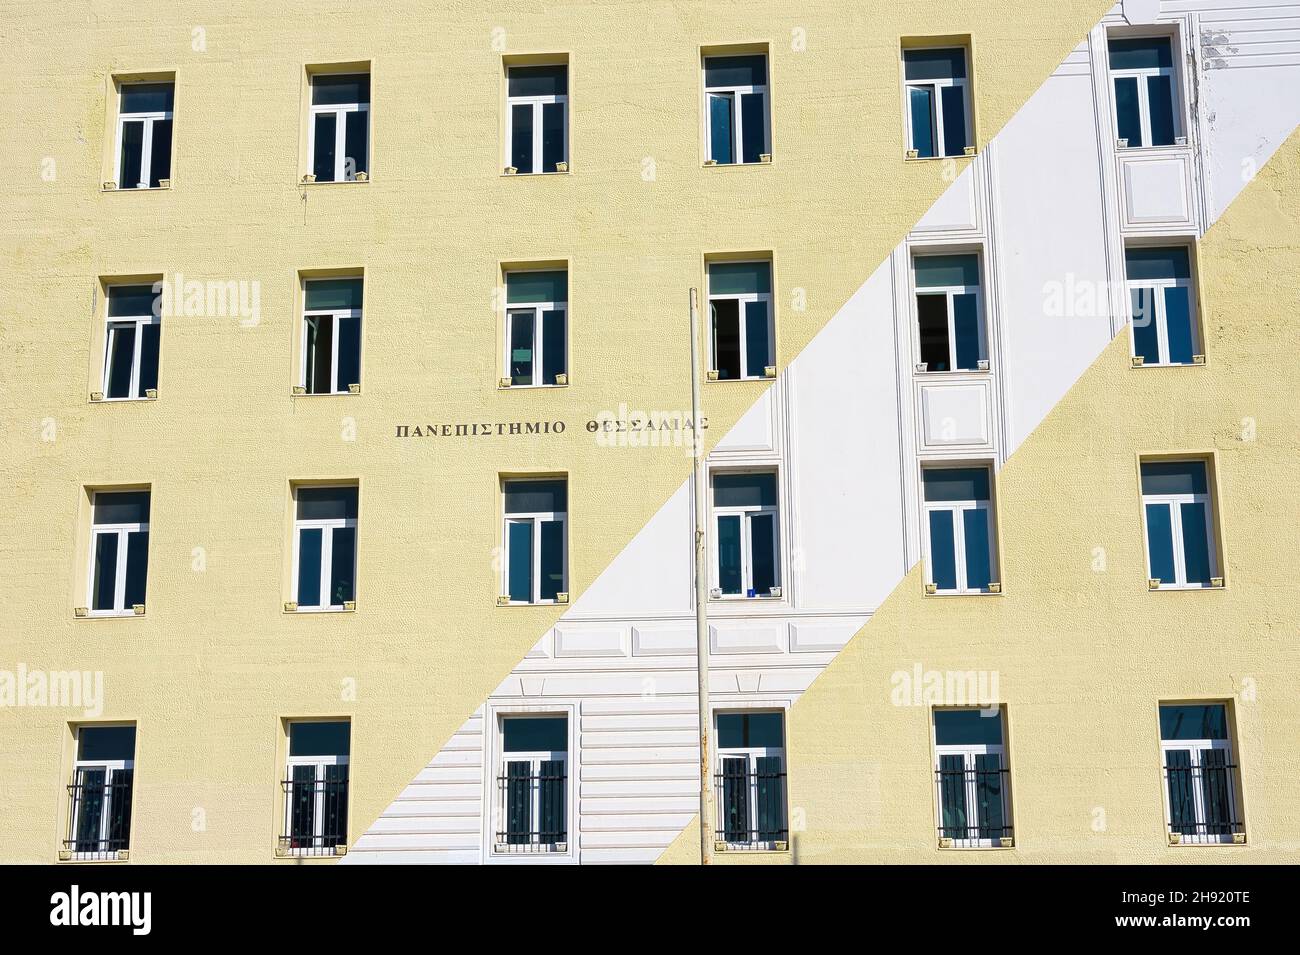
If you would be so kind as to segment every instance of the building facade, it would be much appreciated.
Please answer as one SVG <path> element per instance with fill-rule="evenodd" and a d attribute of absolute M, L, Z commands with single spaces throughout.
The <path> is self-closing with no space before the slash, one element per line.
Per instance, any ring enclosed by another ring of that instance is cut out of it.
<path fill-rule="evenodd" d="M 51 94 L 49 111 L 15 110 L 31 134 L 6 147 L 43 175 L 14 192 L 4 228 L 14 308 L 5 345 L 16 377 L 5 467 L 12 594 L 3 843 L 8 860 L 546 864 L 691 861 L 698 842 L 688 289 L 698 290 L 708 454 L 709 632 L 717 859 L 762 862 L 1198 861 L 1294 861 L 1297 808 L 1287 795 L 1300 707 L 1284 681 L 1298 661 L 1286 568 L 1296 552 L 1294 468 L 1300 194 L 1300 4 L 1149 2 L 857 7 L 587 4 L 570 11 L 485 9 L 480 22 L 396 11 L 325 18 L 305 39 L 287 10 L 192 24 L 183 9 L 143 42 L 126 19 L 76 31 L 66 50 L 28 24 L 21 68 Z"/>

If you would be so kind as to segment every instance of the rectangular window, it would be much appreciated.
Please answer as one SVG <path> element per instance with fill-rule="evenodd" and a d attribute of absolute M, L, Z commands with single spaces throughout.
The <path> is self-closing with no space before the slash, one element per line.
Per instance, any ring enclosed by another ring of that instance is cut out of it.
<path fill-rule="evenodd" d="M 282 788 L 284 795 L 284 822 L 279 844 L 283 853 L 295 855 L 332 855 L 347 842 L 349 761 L 350 755 L 350 721 L 293 721 L 288 724 L 288 757 Z"/>
<path fill-rule="evenodd" d="M 993 514 L 991 506 L 991 469 L 986 466 L 971 467 L 927 467 L 922 470 L 924 516 L 927 565 L 926 576 L 927 590 L 937 593 L 969 594 L 994 592 L 991 585 L 997 582 Z"/>
<path fill-rule="evenodd" d="M 707 160 L 718 165 L 759 163 L 764 155 L 770 153 L 770 115 L 768 93 L 767 56 L 760 54 L 708 56 L 704 57 L 706 152 Z"/>
<path fill-rule="evenodd" d="M 935 757 L 935 780 L 940 846 L 958 848 L 982 848 L 1009 847 L 1013 838 L 1008 764 L 1004 739 L 1003 714 L 1001 707 L 983 708 L 935 708 L 934 713 Z"/>
<path fill-rule="evenodd" d="M 159 295 L 153 284 L 107 286 L 107 294 L 105 352 L 102 389 L 105 400 L 141 399 L 148 397 L 148 392 L 157 388 L 160 347 L 161 318 L 159 306 Z"/>
<path fill-rule="evenodd" d="M 132 615 L 136 606 L 144 607 L 146 596 L 149 530 L 150 490 L 134 491 L 98 491 L 93 494 L 90 545 L 89 608 L 91 615 Z"/>
<path fill-rule="evenodd" d="M 768 369 L 775 367 L 775 339 L 772 294 L 771 261 L 738 261 L 734 262 L 713 262 L 708 265 L 708 297 L 710 317 L 709 333 L 710 358 L 717 380 L 759 379 L 768 376 Z"/>
<path fill-rule="evenodd" d="M 784 850 L 788 845 L 785 751 L 784 746 L 784 712 L 721 712 L 716 715 L 716 761 L 715 776 L 717 815 L 716 841 L 726 843 L 730 848 Z"/>
<path fill-rule="evenodd" d="M 1141 463 L 1141 486 L 1145 522 L 1149 582 L 1157 589 L 1190 589 L 1205 588 L 1221 584 L 1218 567 L 1213 504 L 1206 461 L 1201 460 L 1151 461 Z"/>
<path fill-rule="evenodd" d="M 355 600 L 355 582 L 357 559 L 357 530 L 358 488 L 354 486 L 302 486 L 295 489 L 294 560 L 293 576 L 298 611 L 341 610 Z"/>
<path fill-rule="evenodd" d="M 562 593 L 567 600 L 567 481 L 563 478 L 512 479 L 503 481 L 504 501 L 504 592 L 512 604 L 554 603 Z"/>
<path fill-rule="evenodd" d="M 1108 43 L 1109 66 L 1113 84 L 1116 137 L 1121 145 L 1128 148 L 1175 145 L 1181 134 L 1180 109 L 1173 50 L 1173 37 L 1111 37 Z"/>
<path fill-rule="evenodd" d="M 1198 330 L 1197 309 L 1192 280 L 1189 250 L 1186 246 L 1164 247 L 1137 246 L 1126 249 L 1126 278 L 1129 295 L 1133 357 L 1141 359 L 1142 366 L 1192 364 L 1202 352 Z"/>
<path fill-rule="evenodd" d="M 173 124 L 174 82 L 132 82 L 120 84 L 117 137 L 116 183 L 120 189 L 158 188 L 162 179 L 171 179 L 172 130 Z"/>
<path fill-rule="evenodd" d="M 988 369 L 988 347 L 981 287 L 979 255 L 973 253 L 916 255 L 913 261 L 920 363 L 926 372 L 974 371 Z"/>
<path fill-rule="evenodd" d="M 68 787 L 69 799 L 68 828 L 64 846 L 73 859 L 84 860 L 118 859 L 118 853 L 129 850 L 132 804 L 135 741 L 135 725 L 95 726 L 75 727 L 76 754 L 72 779 Z"/>
<path fill-rule="evenodd" d="M 310 78 L 311 96 L 308 133 L 308 154 L 310 158 L 310 170 L 317 182 L 355 181 L 360 173 L 368 175 L 370 89 L 370 74 L 365 72 L 348 74 L 313 74 Z"/>
<path fill-rule="evenodd" d="M 1192 844 L 1231 843 L 1245 838 L 1240 805 L 1239 780 L 1229 731 L 1227 705 L 1220 703 L 1207 704 L 1160 704 L 1159 712 L 1164 781 L 1165 814 L 1171 843 Z"/>
<path fill-rule="evenodd" d="M 500 721 L 501 760 L 497 780 L 497 817 L 499 821 L 494 842 L 496 853 L 566 852 L 568 839 L 568 721 L 566 716 L 503 716 Z"/>
<path fill-rule="evenodd" d="M 566 64 L 513 66 L 507 68 L 506 165 L 521 175 L 560 172 L 559 163 L 568 163 L 568 72 Z"/>
<path fill-rule="evenodd" d="M 966 48 L 906 49 L 902 52 L 907 102 L 906 117 L 909 149 L 919 158 L 962 156 L 973 142 Z"/>
<path fill-rule="evenodd" d="M 712 589 L 714 597 L 777 597 L 781 596 L 779 507 L 776 471 L 759 472 L 722 472 L 712 474 L 713 546 L 714 552 Z"/>
<path fill-rule="evenodd" d="M 506 274 L 505 366 L 503 375 L 515 386 L 557 385 L 560 375 L 567 375 L 567 273 L 564 269 L 543 271 L 511 271 Z"/>
<path fill-rule="evenodd" d="M 307 394 L 335 394 L 348 393 L 359 387 L 361 374 L 361 332 L 363 293 L 363 279 L 358 277 L 307 280 L 304 284 L 302 386 Z"/>

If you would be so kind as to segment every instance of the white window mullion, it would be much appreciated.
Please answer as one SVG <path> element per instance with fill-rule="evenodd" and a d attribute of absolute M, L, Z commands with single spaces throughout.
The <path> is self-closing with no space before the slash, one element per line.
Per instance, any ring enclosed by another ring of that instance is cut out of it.
<path fill-rule="evenodd" d="M 125 603 L 127 556 L 127 547 L 129 532 L 125 530 L 117 530 L 116 533 L 118 541 L 116 558 L 113 606 L 114 611 L 123 612 L 127 609 Z"/>
<path fill-rule="evenodd" d="M 344 181 L 346 176 L 346 111 L 337 109 L 334 113 L 335 119 L 335 181 Z"/>
<path fill-rule="evenodd" d="M 332 526 L 321 526 L 321 564 L 319 570 L 320 593 L 318 598 L 320 608 L 329 607 L 331 603 L 331 596 L 329 592 L 329 571 L 332 561 Z"/>

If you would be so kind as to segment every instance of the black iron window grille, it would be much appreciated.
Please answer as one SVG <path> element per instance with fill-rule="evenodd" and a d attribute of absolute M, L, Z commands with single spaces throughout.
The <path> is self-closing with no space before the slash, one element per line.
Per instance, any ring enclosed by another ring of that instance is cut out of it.
<path fill-rule="evenodd" d="M 945 754 L 939 756 L 939 765 L 934 774 L 940 817 L 938 832 L 941 844 L 959 848 L 982 848 L 1007 846 L 1013 838 L 1009 794 L 1009 772 L 998 754 Z"/>
<path fill-rule="evenodd" d="M 781 756 L 724 756 L 719 759 L 720 769 L 715 774 L 717 813 L 715 841 L 736 849 L 784 849 L 789 837 L 786 815 L 786 774 Z"/>
<path fill-rule="evenodd" d="M 279 848 L 289 854 L 305 856 L 334 855 L 337 847 L 345 847 L 347 842 L 348 768 L 346 764 L 300 764 L 289 766 L 288 777 L 282 783 L 284 794 L 284 830 L 279 839 Z"/>
<path fill-rule="evenodd" d="M 69 786 L 69 825 L 67 837 L 64 841 L 65 849 L 81 859 L 117 859 L 118 853 L 129 849 L 133 778 L 133 768 L 78 767 Z"/>
<path fill-rule="evenodd" d="M 497 803 L 498 826 L 495 836 L 496 852 L 514 853 L 563 852 L 567 850 L 567 765 L 565 760 L 543 759 L 539 760 L 506 760 L 503 774 L 497 777 L 498 798 Z"/>
<path fill-rule="evenodd" d="M 1195 844 L 1233 842 L 1238 834 L 1244 835 L 1244 825 L 1237 810 L 1237 766 L 1230 761 L 1230 754 L 1223 749 L 1201 749 L 1197 763 L 1193 765 L 1192 752 L 1184 749 L 1166 749 L 1164 771 L 1169 812 L 1168 829 L 1172 841 Z"/>

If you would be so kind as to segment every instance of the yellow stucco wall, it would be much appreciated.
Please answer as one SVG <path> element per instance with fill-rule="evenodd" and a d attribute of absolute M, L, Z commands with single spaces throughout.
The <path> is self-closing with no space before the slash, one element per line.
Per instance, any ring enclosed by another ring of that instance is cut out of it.
<path fill-rule="evenodd" d="M 1294 564 L 1300 549 L 1300 486 L 1294 481 L 1300 442 L 1300 173 L 1300 136 L 1297 131 L 1199 243 L 1200 288 L 1208 361 L 1203 367 L 1131 369 L 1127 332 L 1119 336 L 1003 467 L 996 488 L 1002 543 L 1003 595 L 967 598 L 925 597 L 919 564 L 793 708 L 789 720 L 789 799 L 796 859 L 805 863 L 898 862 L 1300 862 L 1300 807 L 1291 782 L 1300 771 L 1300 701 L 1293 683 L 1300 664 Z M 941 850 L 937 847 L 929 705 L 893 705 L 891 675 L 919 664 L 927 671 L 995 671 L 1006 714 L 1016 847 L 1010 850 Z M 1242 779 L 1246 846 L 1169 846 L 1165 842 L 1157 703 L 1182 700 L 1231 700 Z M 1167 451 L 1213 456 L 1227 585 L 1222 591 L 1147 592 L 1137 458 Z M 698 851 L 698 825 L 676 840 L 663 861 L 690 862 Z M 722 861 L 790 862 L 791 855 L 733 853 Z"/>
<path fill-rule="evenodd" d="M 953 178 L 945 162 L 904 163 L 898 66 L 900 36 L 971 34 L 980 142 L 987 141 L 1109 7 L 1108 1 L 930 3 L 659 3 L 308 4 L 239 0 L 219 6 L 182 1 L 142 10 L 97 2 L 1 5 L 8 77 L 0 101 L 13 133 L 0 141 L 0 163 L 11 173 L 0 196 L 0 352 L 6 370 L 0 533 L 6 611 L 0 624 L 0 668 L 103 670 L 107 718 L 138 722 L 133 860 L 270 861 L 276 829 L 280 718 L 344 714 L 353 718 L 351 834 L 360 834 L 557 617 L 558 608 L 496 608 L 497 476 L 504 471 L 567 471 L 571 483 L 570 582 L 576 598 L 686 476 L 690 460 L 678 450 L 600 448 L 582 425 L 602 410 L 688 408 L 686 288 L 702 283 L 704 252 L 769 249 L 776 259 L 778 359 L 787 363 L 857 288 Z M 180 273 L 192 280 L 260 282 L 261 322 L 249 328 L 230 317 L 177 317 L 164 321 L 157 402 L 90 404 L 104 329 L 91 298 L 103 278 Z M 0 856 L 6 861 L 53 861 L 68 773 L 67 710 L 19 708 L 0 712 Z M 571 388 L 500 393 L 493 293 L 502 261 L 570 260 Z M 358 479 L 361 489 L 356 613 L 285 615 L 290 480 Z M 757 40 L 771 44 L 774 163 L 759 168 L 702 168 L 700 160 L 700 47 Z M 84 597 L 85 488 L 130 483 L 152 486 L 148 614 L 130 619 L 74 620 Z M 300 270 L 363 267 L 366 277 L 362 396 L 291 398 Z M 502 54 L 567 52 L 571 68 L 571 175 L 512 179 L 499 176 Z M 305 66 L 367 60 L 373 69 L 371 183 L 301 188 Z M 175 152 L 170 192 L 100 192 L 111 158 L 112 76 L 153 71 L 176 74 Z M 561 437 L 395 440 L 397 424 L 564 420 Z M 710 385 L 705 398 L 715 440 L 761 394 L 762 383 Z M 806 289 L 807 311 L 791 309 L 793 288 Z"/>

